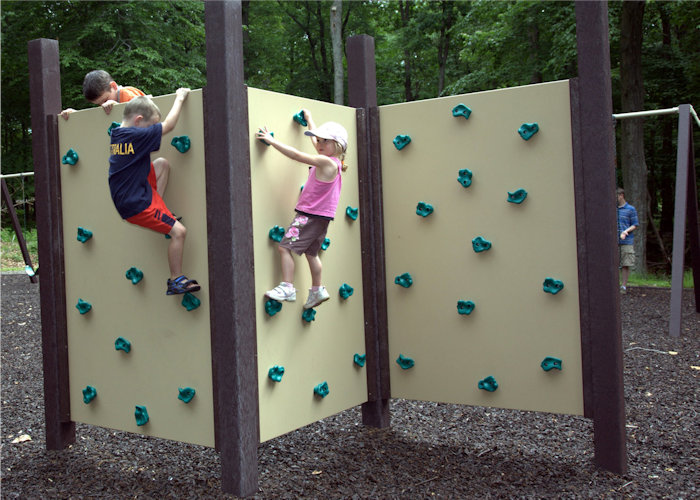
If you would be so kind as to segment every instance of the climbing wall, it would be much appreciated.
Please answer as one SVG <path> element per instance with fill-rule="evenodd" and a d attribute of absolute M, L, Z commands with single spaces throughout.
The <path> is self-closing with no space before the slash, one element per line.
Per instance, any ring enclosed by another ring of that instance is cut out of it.
<path fill-rule="evenodd" d="M 380 116 L 389 331 L 390 373 L 392 397 L 575 414 L 583 412 L 576 228 L 568 81 L 564 81 L 380 107 Z"/>
<path fill-rule="evenodd" d="M 78 422 L 209 446 L 214 446 L 212 371 L 211 365 L 202 100 L 202 91 L 194 91 L 188 97 L 175 130 L 162 138 L 161 149 L 152 156 L 168 158 L 171 166 L 169 183 L 164 198 L 169 208 L 180 217 L 188 230 L 184 258 L 184 272 L 202 285 L 202 290 L 193 294 L 200 302 L 200 307 L 189 310 L 182 305 L 183 296 L 166 296 L 166 281 L 169 275 L 166 253 L 168 242 L 163 235 L 123 222 L 113 206 L 108 188 L 109 128 L 113 121 L 120 122 L 124 105 L 116 105 L 109 116 L 100 108 L 74 112 L 67 122 L 59 118 L 60 154 L 65 157 L 71 148 L 79 155 L 76 164 L 61 164 L 65 260 L 71 419 Z M 175 95 L 154 98 L 164 117 L 169 112 Z M 190 149 L 183 154 L 171 144 L 172 138 L 186 136 L 190 138 Z M 92 233 L 92 237 L 83 243 L 77 239 L 79 226 Z M 82 299 L 92 308 L 82 315 L 76 306 Z M 128 274 L 138 280 L 139 271 L 144 275 L 135 285 L 126 275 L 132 267 L 138 269 Z M 145 408 L 149 419 L 141 412 L 137 418 L 137 406 Z M 95 397 L 88 402 L 91 388 L 95 390 Z"/>
<path fill-rule="evenodd" d="M 260 412 L 260 440 L 264 441 L 367 401 L 366 369 L 354 362 L 355 355 L 365 355 L 362 283 L 359 205 L 355 109 L 249 88 L 249 112 L 253 229 L 257 306 L 258 373 Z M 291 223 L 299 193 L 308 176 L 308 167 L 291 160 L 255 138 L 255 131 L 265 125 L 280 140 L 308 153 L 316 154 L 309 138 L 302 133 L 307 129 L 292 119 L 304 108 L 311 110 L 316 126 L 328 120 L 342 123 L 349 133 L 349 144 L 346 160 L 349 168 L 343 175 L 341 196 L 335 220 L 330 223 L 328 233 L 329 247 L 319 253 L 323 263 L 323 281 L 332 298 L 313 310 L 314 316 L 301 317 L 311 282 L 306 258 L 295 254 L 297 301 L 290 302 L 266 304 L 265 292 L 280 283 L 281 273 L 277 243 L 270 236 Z M 340 290 L 343 285 L 347 293 L 353 293 L 343 299 Z M 353 217 L 345 215 L 348 206 Z"/>

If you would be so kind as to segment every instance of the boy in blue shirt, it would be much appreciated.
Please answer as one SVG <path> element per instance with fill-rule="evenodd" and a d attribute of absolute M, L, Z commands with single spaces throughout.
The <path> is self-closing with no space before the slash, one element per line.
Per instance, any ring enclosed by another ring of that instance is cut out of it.
<path fill-rule="evenodd" d="M 619 187 L 616 191 L 617 195 L 617 226 L 619 239 L 618 242 L 620 257 L 621 277 L 622 283 L 620 287 L 621 293 L 626 293 L 628 279 L 631 267 L 635 266 L 634 239 L 633 231 L 639 226 L 637 211 L 633 206 L 626 202 L 623 189 Z"/>

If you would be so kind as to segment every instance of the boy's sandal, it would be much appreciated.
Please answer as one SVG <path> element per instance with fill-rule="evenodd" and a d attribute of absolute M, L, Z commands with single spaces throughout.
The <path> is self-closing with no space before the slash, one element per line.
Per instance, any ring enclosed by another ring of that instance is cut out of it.
<path fill-rule="evenodd" d="M 166 294 L 169 295 L 181 294 L 199 291 L 201 288 L 196 280 L 189 280 L 184 274 L 174 280 L 168 279 L 167 284 L 168 286 Z"/>

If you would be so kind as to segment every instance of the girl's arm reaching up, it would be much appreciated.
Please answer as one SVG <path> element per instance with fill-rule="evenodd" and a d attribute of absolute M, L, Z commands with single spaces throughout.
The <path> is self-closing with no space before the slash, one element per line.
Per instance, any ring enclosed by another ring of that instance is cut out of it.
<path fill-rule="evenodd" d="M 311 155 L 279 141 L 264 127 L 256 133 L 256 139 L 263 140 L 272 146 L 277 150 L 289 158 L 305 165 L 312 165 L 317 167 L 317 179 L 327 181 L 332 180 L 337 172 L 337 164 L 327 156 L 323 155 Z"/>

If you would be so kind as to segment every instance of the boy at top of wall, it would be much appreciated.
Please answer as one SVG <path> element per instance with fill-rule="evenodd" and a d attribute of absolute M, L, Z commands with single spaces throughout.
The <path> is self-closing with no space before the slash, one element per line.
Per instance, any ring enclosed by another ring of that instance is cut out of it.
<path fill-rule="evenodd" d="M 110 113 L 114 104 L 123 103 L 127 102 L 135 97 L 145 95 L 146 94 L 137 88 L 129 86 L 124 87 L 116 83 L 109 73 L 103 70 L 95 70 L 86 74 L 83 83 L 83 94 L 87 100 L 102 107 L 107 115 Z M 76 111 L 72 108 L 68 108 L 60 113 L 65 120 L 68 120 L 70 113 Z"/>

